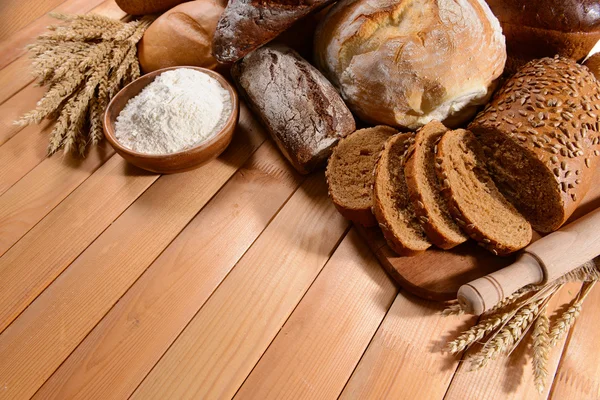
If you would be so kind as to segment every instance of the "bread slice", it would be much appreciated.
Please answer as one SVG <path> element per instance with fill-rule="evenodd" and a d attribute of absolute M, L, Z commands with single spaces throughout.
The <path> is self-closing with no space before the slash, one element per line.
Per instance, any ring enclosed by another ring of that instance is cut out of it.
<path fill-rule="evenodd" d="M 412 256 L 424 251 L 431 246 L 420 224 L 410 201 L 404 170 L 404 165 L 409 149 L 414 142 L 414 133 L 398 134 L 387 141 L 377 166 L 375 176 L 373 213 L 379 223 L 388 244 L 397 254 L 404 256 Z"/>
<path fill-rule="evenodd" d="M 442 184 L 442 192 L 448 202 L 450 212 L 464 231 L 482 246 L 497 255 L 506 255 L 521 249 L 529 244 L 532 238 L 532 228 L 526 220 L 501 194 L 487 172 L 483 151 L 481 146 L 471 132 L 461 129 L 445 133 L 437 146 L 436 163 L 436 172 Z"/>
<path fill-rule="evenodd" d="M 416 214 L 426 234 L 431 242 L 442 249 L 450 249 L 468 240 L 468 236 L 461 230 L 449 212 L 446 200 L 442 195 L 435 168 L 435 150 L 438 142 L 448 130 L 441 122 L 433 121 L 428 124 L 418 131 L 415 138 L 414 149 L 406 160 L 405 173 L 410 198 Z"/>
<path fill-rule="evenodd" d="M 386 141 L 398 132 L 394 129 L 386 126 L 377 126 L 377 127 L 358 130 L 340 141 L 334 149 L 327 166 L 326 174 L 329 190 L 329 195 L 339 212 L 346 218 L 367 227 L 376 226 L 377 222 L 371 211 L 373 204 L 373 194 L 374 172 L 377 161 Z"/>

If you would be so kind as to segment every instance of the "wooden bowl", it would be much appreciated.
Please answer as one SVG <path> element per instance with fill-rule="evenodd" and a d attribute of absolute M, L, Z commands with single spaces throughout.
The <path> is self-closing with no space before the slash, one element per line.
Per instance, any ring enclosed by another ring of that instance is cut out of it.
<path fill-rule="evenodd" d="M 236 92 L 223 76 L 211 70 L 202 67 L 171 67 L 158 70 L 142 76 L 129 84 L 119 91 L 109 104 L 104 115 L 104 130 L 106 138 L 118 154 L 131 164 L 149 171 L 164 174 L 182 172 L 196 168 L 217 157 L 225 150 L 232 140 L 233 134 L 238 121 L 239 111 L 239 100 Z M 140 153 L 127 148 L 120 144 L 115 135 L 115 120 L 130 99 L 137 95 L 161 73 L 179 68 L 185 68 L 197 70 L 207 74 L 218 80 L 221 84 L 230 94 L 232 102 L 232 112 L 222 130 L 212 137 L 196 146 L 179 152 L 161 155 Z"/>

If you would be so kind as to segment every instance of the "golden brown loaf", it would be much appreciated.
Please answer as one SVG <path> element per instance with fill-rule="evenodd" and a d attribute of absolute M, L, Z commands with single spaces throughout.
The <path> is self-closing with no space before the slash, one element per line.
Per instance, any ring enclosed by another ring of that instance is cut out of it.
<path fill-rule="evenodd" d="M 596 0 L 487 0 L 488 4 L 501 23 L 506 40 L 509 59 L 507 70 L 514 72 L 529 61 L 544 57 L 552 57 L 558 55 L 578 60 L 588 55 L 600 37 L 600 2 Z"/>
<path fill-rule="evenodd" d="M 451 126 L 460 124 L 473 116 L 478 105 L 485 104 L 489 99 L 494 80 L 502 74 L 506 57 L 505 44 L 499 23 L 483 0 L 438 1 L 434 0 L 341 0 L 321 23 L 315 38 L 315 61 L 321 69 L 340 90 L 344 98 L 358 117 L 368 122 L 412 129 L 417 128 L 433 120 L 442 121 Z"/>
<path fill-rule="evenodd" d="M 572 214 L 588 191 L 600 154 L 600 84 L 586 68 L 567 58 L 546 58 L 530 62 L 512 77 L 496 95 L 494 99 L 469 127 L 482 143 L 488 160 L 488 168 L 498 187 L 529 221 L 535 229 L 541 232 L 549 232 L 558 229 Z"/>
<path fill-rule="evenodd" d="M 133 15 L 141 15 L 159 13 L 166 11 L 175 6 L 189 0 L 116 0 L 117 5 L 124 11 Z"/>
<path fill-rule="evenodd" d="M 340 213 L 346 218 L 361 225 L 369 227 L 376 226 L 377 222 L 371 210 L 373 205 L 373 188 L 375 167 L 385 144 L 390 137 L 398 133 L 395 129 L 385 126 L 378 126 L 371 128 L 361 129 L 340 140 L 329 159 L 326 171 L 326 175 L 329 191 L 329 196 Z"/>
<path fill-rule="evenodd" d="M 212 54 L 212 39 L 215 28 L 225 5 L 219 0 L 198 0 L 178 5 L 162 15 L 148 28 L 138 46 L 139 61 L 143 71 L 147 73 L 158 69 L 175 66 L 195 66 L 213 69 L 219 65 Z"/>

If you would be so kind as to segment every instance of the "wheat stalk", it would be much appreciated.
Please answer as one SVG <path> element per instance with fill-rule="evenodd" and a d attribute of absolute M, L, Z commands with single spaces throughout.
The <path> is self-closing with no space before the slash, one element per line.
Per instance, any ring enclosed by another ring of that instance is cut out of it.
<path fill-rule="evenodd" d="M 549 357 L 550 347 L 549 329 L 550 325 L 549 319 L 546 314 L 547 309 L 547 305 L 544 305 L 541 309 L 539 315 L 535 321 L 532 334 L 533 342 L 533 356 L 532 360 L 534 377 L 534 383 L 539 393 L 542 393 L 546 385 L 548 374 L 547 366 Z"/>
<path fill-rule="evenodd" d="M 137 59 L 137 43 L 153 20 L 151 16 L 127 23 L 95 15 L 77 15 L 51 14 L 56 18 L 63 21 L 65 25 L 50 26 L 48 32 L 40 36 L 35 44 L 29 46 L 34 73 L 41 85 L 47 85 L 48 89 L 34 110 L 23 115 L 17 123 L 21 125 L 39 123 L 46 118 L 56 118 L 56 123 L 49 140 L 48 154 L 53 154 L 62 147 L 67 152 L 73 152 L 83 155 L 88 145 L 98 143 L 103 137 L 102 120 L 104 111 L 110 100 L 126 82 L 139 75 L 139 63 Z"/>
<path fill-rule="evenodd" d="M 567 310 L 561 315 L 552 328 L 550 335 L 550 342 L 553 347 L 563 338 L 573 325 L 576 319 L 579 315 L 581 311 L 583 303 L 596 283 L 594 280 L 593 282 L 585 283 L 578 295 L 571 303 Z"/>

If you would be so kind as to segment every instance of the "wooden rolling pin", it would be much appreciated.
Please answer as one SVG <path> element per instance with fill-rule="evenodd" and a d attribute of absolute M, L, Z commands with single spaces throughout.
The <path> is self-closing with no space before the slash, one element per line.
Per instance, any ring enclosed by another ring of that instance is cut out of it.
<path fill-rule="evenodd" d="M 515 263 L 510 266 L 460 287 L 458 294 L 458 300 L 467 312 L 478 315 L 492 308 L 502 300 L 521 288 L 530 284 L 545 284 L 553 281 L 600 255 L 600 208 L 592 212 L 555 232 L 548 235 L 525 248 Z"/>

